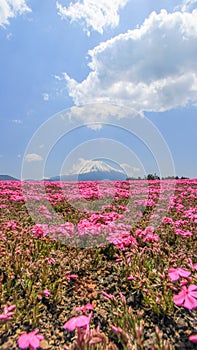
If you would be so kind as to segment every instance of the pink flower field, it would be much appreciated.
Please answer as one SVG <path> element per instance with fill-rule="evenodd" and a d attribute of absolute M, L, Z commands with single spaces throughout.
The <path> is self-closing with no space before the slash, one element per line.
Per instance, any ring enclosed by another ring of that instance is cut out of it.
<path fill-rule="evenodd" d="M 146 180 L 106 182 L 42 182 L 0 181 L 0 350 L 22 349 L 68 349 L 144 350 L 197 349 L 197 179 L 192 180 Z"/>

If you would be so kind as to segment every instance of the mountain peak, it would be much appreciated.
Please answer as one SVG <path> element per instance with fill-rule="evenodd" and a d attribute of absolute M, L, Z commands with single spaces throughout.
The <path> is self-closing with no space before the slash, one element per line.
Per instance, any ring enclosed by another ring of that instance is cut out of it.
<path fill-rule="evenodd" d="M 81 168 L 79 173 L 81 174 L 93 172 L 109 172 L 114 171 L 123 173 L 119 170 L 115 168 L 114 168 L 103 161 L 97 160 L 88 160 L 85 165 Z"/>

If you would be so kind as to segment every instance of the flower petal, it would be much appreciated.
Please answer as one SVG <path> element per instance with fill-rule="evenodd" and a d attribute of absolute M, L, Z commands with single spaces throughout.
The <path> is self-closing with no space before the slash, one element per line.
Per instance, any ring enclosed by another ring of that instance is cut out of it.
<path fill-rule="evenodd" d="M 189 338 L 190 341 L 196 343 L 197 343 L 197 334 L 193 334 L 195 335 L 191 335 Z"/>
<path fill-rule="evenodd" d="M 183 305 L 184 307 L 189 309 L 190 310 L 197 307 L 197 299 L 193 298 L 192 296 L 188 294 L 189 295 L 186 295 L 184 304 Z"/>
<path fill-rule="evenodd" d="M 178 293 L 178 294 L 173 296 L 174 303 L 179 306 L 182 305 L 185 299 L 185 290 L 184 292 L 183 290 Z"/>

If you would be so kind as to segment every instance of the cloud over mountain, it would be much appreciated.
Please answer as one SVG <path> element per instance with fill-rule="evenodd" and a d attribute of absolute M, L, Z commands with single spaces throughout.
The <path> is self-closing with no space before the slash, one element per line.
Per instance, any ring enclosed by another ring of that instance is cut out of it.
<path fill-rule="evenodd" d="M 115 103 L 128 106 L 140 111 L 165 111 L 180 106 L 185 106 L 189 102 L 193 104 L 197 102 L 197 28 L 197 9 L 190 12 L 180 12 L 168 13 L 163 9 L 159 14 L 152 12 L 149 17 L 145 20 L 141 27 L 119 35 L 107 41 L 100 44 L 88 52 L 90 59 L 89 66 L 91 70 L 87 77 L 82 82 L 78 82 L 70 77 L 65 73 L 64 76 L 67 84 L 68 92 L 76 105 L 85 104 L 95 102 L 106 102 Z"/>

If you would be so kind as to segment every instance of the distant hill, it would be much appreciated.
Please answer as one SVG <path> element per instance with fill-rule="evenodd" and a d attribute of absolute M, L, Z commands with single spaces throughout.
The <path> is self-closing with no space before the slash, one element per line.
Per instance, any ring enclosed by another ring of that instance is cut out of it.
<path fill-rule="evenodd" d="M 0 181 L 5 181 L 10 180 L 14 181 L 18 180 L 18 179 L 8 175 L 0 175 Z"/>

